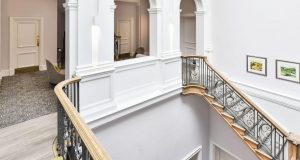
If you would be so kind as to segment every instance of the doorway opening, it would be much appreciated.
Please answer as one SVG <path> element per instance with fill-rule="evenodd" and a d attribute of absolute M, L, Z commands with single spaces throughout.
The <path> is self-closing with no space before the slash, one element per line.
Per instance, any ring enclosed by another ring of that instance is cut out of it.
<path fill-rule="evenodd" d="M 149 54 L 149 17 L 148 8 L 150 8 L 149 0 L 137 0 L 133 1 L 123 0 L 115 0 L 116 8 L 115 12 L 114 33 L 114 57 L 115 61 L 141 57 L 148 56 Z"/>
<path fill-rule="evenodd" d="M 195 55 L 196 53 L 196 14 L 195 16 L 196 6 L 194 0 L 182 0 L 181 2 L 180 9 L 181 7 L 180 26 L 180 45 L 181 51 L 183 55 Z"/>

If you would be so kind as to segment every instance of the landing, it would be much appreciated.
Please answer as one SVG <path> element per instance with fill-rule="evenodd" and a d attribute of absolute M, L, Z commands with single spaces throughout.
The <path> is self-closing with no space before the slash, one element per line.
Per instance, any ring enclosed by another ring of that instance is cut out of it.
<path fill-rule="evenodd" d="M 0 87 L 0 128 L 3 128 L 32 119 L 45 115 L 56 112 L 57 100 L 53 90 L 53 86 L 50 86 L 46 70 L 42 72 L 22 73 L 7 77 L 3 77 L 1 86 Z"/>
<path fill-rule="evenodd" d="M 3 160 L 53 160 L 52 145 L 53 141 L 57 133 L 57 123 L 56 114 L 51 114 L 46 116 L 45 116 L 14 125 L 6 128 L 0 129 L 0 159 Z"/>

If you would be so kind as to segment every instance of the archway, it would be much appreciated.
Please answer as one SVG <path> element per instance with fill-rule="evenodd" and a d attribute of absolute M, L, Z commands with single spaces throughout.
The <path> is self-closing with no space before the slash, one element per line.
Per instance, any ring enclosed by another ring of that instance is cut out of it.
<path fill-rule="evenodd" d="M 115 42 L 114 44 L 115 60 L 122 60 L 132 58 L 141 57 L 149 55 L 149 17 L 148 8 L 150 8 L 149 0 L 136 0 L 132 1 L 124 0 L 115 0 L 116 7 L 115 11 L 114 32 L 114 36 Z"/>
<path fill-rule="evenodd" d="M 183 55 L 195 55 L 196 53 L 196 20 L 195 11 L 197 10 L 194 0 L 182 0 L 181 2 L 180 9 L 181 7 L 180 22 L 180 48 Z"/>
<path fill-rule="evenodd" d="M 202 0 L 181 0 L 179 4 L 181 6 L 179 6 L 181 10 L 180 22 L 181 20 L 180 27 L 181 25 L 180 34 L 181 38 L 180 39 L 180 47 L 183 55 L 184 54 L 189 54 L 204 55 L 204 5 Z"/>

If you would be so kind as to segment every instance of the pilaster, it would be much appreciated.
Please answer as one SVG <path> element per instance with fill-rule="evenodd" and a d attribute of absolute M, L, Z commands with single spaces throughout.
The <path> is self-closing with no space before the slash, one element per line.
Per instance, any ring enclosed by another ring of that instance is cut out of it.
<path fill-rule="evenodd" d="M 78 43 L 78 1 L 76 0 L 67 0 L 65 4 L 64 5 L 65 11 L 66 31 L 65 35 L 66 39 L 65 38 L 66 44 L 65 52 L 66 58 L 66 77 L 67 79 L 72 77 L 75 73 L 76 68 L 77 64 L 78 48 L 77 49 Z"/>
<path fill-rule="evenodd" d="M 149 10 L 148 8 L 150 21 L 149 33 L 151 33 L 150 36 L 150 56 L 160 57 L 161 51 L 162 38 L 161 37 L 162 25 L 161 21 L 163 20 L 161 19 L 162 13 L 162 9 L 160 8 L 150 8 Z"/>
<path fill-rule="evenodd" d="M 203 11 L 197 11 L 195 12 L 196 18 L 196 55 L 206 56 L 205 55 L 205 45 L 204 47 L 205 42 L 204 35 L 205 35 L 204 28 L 204 18 L 205 12 Z"/>

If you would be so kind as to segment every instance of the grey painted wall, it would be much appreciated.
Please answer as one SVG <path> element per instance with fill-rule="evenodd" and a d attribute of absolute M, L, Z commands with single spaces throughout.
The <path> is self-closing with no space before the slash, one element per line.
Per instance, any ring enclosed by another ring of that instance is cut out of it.
<path fill-rule="evenodd" d="M 210 108 L 202 98 L 195 96 L 180 96 L 178 95 L 160 102 L 156 104 L 126 116 L 94 129 L 96 135 L 107 150 L 113 160 L 181 160 L 190 153 L 198 146 L 202 146 L 203 160 L 207 160 L 210 159 L 210 142 L 216 144 L 235 156 L 242 160 L 256 160 L 257 158 L 243 142 L 214 110 L 210 110 Z"/>
<path fill-rule="evenodd" d="M 231 153 L 240 160 L 259 160 L 256 156 L 240 138 L 228 125 L 216 111 L 212 108 L 211 107 L 209 114 L 210 114 L 209 118 L 210 124 L 210 138 L 209 136 L 211 145 L 214 145 L 214 143 L 219 146 L 223 149 L 230 153 Z"/>
<path fill-rule="evenodd" d="M 178 95 L 148 107 L 145 109 L 129 115 L 94 130 L 95 133 L 114 160 L 180 160 L 197 147 L 202 144 L 204 160 L 208 160 L 208 149 L 209 143 L 208 139 L 209 135 L 209 110 L 207 105 L 201 98 L 193 96 L 182 97 Z"/>

